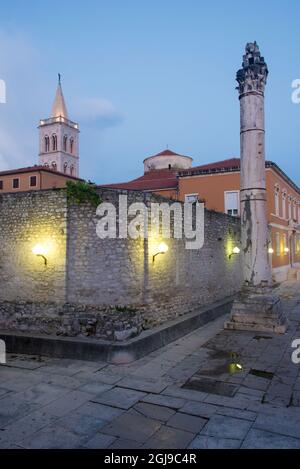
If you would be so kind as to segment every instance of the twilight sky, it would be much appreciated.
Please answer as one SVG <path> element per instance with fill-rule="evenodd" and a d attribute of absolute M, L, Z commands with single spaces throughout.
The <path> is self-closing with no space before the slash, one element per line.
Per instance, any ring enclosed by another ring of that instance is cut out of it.
<path fill-rule="evenodd" d="M 7 82 L 7 104 L 0 104 L 0 170 L 36 164 L 38 160 L 38 120 L 49 116 L 57 82 L 57 72 L 62 73 L 62 83 L 70 118 L 80 123 L 80 146 L 81 176 L 99 183 L 126 181 L 142 174 L 144 158 L 160 151 L 166 147 L 194 158 L 194 165 L 220 160 L 239 155 L 239 106 L 235 80 L 236 71 L 240 67 L 246 42 L 257 41 L 269 67 L 270 73 L 266 90 L 266 158 L 275 161 L 300 187 L 300 105 L 291 103 L 292 81 L 300 77 L 300 0 L 274 0 L 243 2 L 236 0 L 214 0 L 210 2 L 197 0 L 87 0 L 83 2 L 67 0 L 9 0 L 0 0 L 0 78 Z"/>

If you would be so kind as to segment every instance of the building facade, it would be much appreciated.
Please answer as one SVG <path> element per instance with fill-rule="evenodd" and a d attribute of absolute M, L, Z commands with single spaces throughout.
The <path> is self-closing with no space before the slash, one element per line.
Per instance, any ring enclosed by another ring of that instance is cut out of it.
<path fill-rule="evenodd" d="M 269 226 L 269 258 L 272 266 L 274 280 L 281 281 L 286 279 L 289 273 L 294 274 L 291 269 L 300 267 L 300 190 L 293 182 L 274 162 L 266 161 L 266 170 L 267 213 Z M 240 161 L 238 157 L 231 159 L 196 167 L 178 173 L 178 200 L 203 200 L 208 209 L 226 213 L 233 216 L 240 216 Z"/>
<path fill-rule="evenodd" d="M 29 191 L 36 190 L 59 188 L 65 187 L 68 180 L 79 180 L 78 178 L 60 173 L 45 166 L 36 166 L 21 168 L 10 170 L 0 172 L 0 193 Z"/>

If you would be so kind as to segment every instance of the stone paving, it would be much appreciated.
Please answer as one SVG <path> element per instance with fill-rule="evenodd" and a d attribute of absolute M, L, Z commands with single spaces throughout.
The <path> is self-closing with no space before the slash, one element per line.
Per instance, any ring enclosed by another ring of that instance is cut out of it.
<path fill-rule="evenodd" d="M 279 290 L 285 310 L 289 313 L 289 327 L 287 333 L 281 336 L 262 333 L 225 331 L 222 327 L 226 317 L 222 317 L 175 342 L 129 365 L 118 365 L 74 360 L 10 354 L 6 365 L 0 365 L 0 448 L 107 448 L 111 449 L 160 448 L 300 448 L 300 366 L 292 363 L 292 340 L 300 337 L 300 282 L 290 281 L 281 285 Z M 233 362 L 242 365 L 242 371 L 229 373 L 228 364 Z"/>

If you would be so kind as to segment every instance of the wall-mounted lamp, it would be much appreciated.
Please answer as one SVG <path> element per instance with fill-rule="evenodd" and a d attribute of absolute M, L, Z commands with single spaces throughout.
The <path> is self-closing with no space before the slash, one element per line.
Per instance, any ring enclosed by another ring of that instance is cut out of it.
<path fill-rule="evenodd" d="M 289 252 L 289 248 L 287 247 L 285 247 L 284 250 L 285 253 L 288 253 Z"/>
<path fill-rule="evenodd" d="M 169 249 L 167 244 L 163 242 L 158 246 L 158 251 L 157 253 L 153 255 L 153 262 L 155 261 L 155 257 L 160 254 L 165 254 L 168 250 Z"/>
<path fill-rule="evenodd" d="M 36 244 L 32 250 L 33 253 L 38 256 L 43 258 L 45 266 L 46 265 L 47 265 L 46 251 L 44 247 L 40 244 Z"/>
<path fill-rule="evenodd" d="M 274 249 L 271 247 L 268 248 L 268 253 L 271 254 L 275 253 L 274 252 Z"/>
<path fill-rule="evenodd" d="M 240 248 L 236 246 L 233 248 L 231 255 L 230 253 L 229 258 L 230 260 L 232 256 L 232 255 L 237 254 L 241 253 L 240 252 Z"/>

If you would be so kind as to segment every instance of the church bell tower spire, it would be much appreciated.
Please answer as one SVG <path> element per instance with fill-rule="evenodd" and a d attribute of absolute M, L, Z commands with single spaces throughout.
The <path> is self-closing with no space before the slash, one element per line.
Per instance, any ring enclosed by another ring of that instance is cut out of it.
<path fill-rule="evenodd" d="M 58 73 L 58 83 L 55 97 L 52 108 L 51 114 L 49 118 L 41 120 L 39 126 L 39 138 L 40 142 L 39 159 L 39 164 L 48 167 L 53 170 L 69 175 L 79 177 L 79 125 L 69 119 L 66 105 L 62 89 L 61 80 L 61 75 Z"/>

